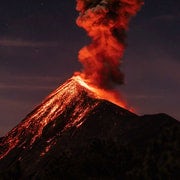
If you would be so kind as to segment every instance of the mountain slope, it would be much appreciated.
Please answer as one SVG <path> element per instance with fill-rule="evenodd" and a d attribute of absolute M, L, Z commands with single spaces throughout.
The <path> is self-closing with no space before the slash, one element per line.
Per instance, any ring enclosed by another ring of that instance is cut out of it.
<path fill-rule="evenodd" d="M 180 126 L 178 121 L 165 114 L 149 115 L 140 117 L 116 105 L 104 100 L 98 98 L 95 94 L 80 83 L 78 77 L 73 77 L 66 82 L 51 94 L 32 112 L 18 125 L 0 140 L 0 176 L 3 179 L 34 179 L 59 179 L 106 178 L 110 179 L 115 178 L 129 178 L 133 177 L 142 178 L 150 177 L 156 179 L 165 177 L 174 178 L 177 174 L 179 166 L 178 155 Z"/>
<path fill-rule="evenodd" d="M 87 93 L 91 96 L 94 97 L 91 92 L 84 89 L 74 78 L 68 80 L 68 81 L 58 88 L 52 93 L 32 112 L 16 127 L 12 130 L 9 133 L 4 139 L 2 143 L 6 148 L 2 148 L 0 158 L 4 156 L 16 146 L 26 147 L 26 145 L 29 147 L 41 136 L 43 129 L 46 125 L 50 123 L 59 116 L 65 116 L 65 114 L 68 114 L 69 108 L 73 109 L 70 115 L 71 116 L 67 124 L 64 129 L 68 128 L 67 126 L 76 126 L 80 125 L 82 117 L 86 114 L 86 111 L 93 109 L 99 102 L 94 100 L 88 100 L 89 96 L 85 97 Z M 28 136 L 28 141 L 27 139 Z"/>

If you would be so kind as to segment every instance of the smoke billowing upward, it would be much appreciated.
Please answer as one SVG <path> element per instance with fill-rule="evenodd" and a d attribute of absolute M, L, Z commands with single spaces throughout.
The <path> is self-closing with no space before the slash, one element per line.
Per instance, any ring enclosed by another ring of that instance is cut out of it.
<path fill-rule="evenodd" d="M 126 31 L 128 27 L 129 22 L 132 16 L 136 15 L 136 14 L 143 4 L 142 0 L 77 0 L 77 4 L 76 8 L 79 12 L 79 16 L 77 19 L 77 26 L 84 28 L 92 39 L 92 43 L 89 45 L 82 48 L 79 52 L 79 60 L 83 65 L 84 68 L 81 74 L 91 83 L 96 86 L 106 88 L 110 88 L 113 83 L 123 84 L 124 79 L 124 75 L 120 70 L 121 60 L 124 52 L 125 46 Z"/>

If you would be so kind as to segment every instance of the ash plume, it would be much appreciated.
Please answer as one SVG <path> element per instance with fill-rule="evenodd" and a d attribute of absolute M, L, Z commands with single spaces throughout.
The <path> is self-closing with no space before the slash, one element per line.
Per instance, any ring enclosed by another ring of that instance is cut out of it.
<path fill-rule="evenodd" d="M 123 84 L 124 80 L 124 75 L 120 70 L 121 60 L 124 52 L 125 46 L 126 33 L 130 19 L 139 11 L 143 3 L 143 0 L 77 0 L 76 10 L 80 12 L 76 22 L 78 26 L 84 28 L 92 39 L 92 43 L 82 48 L 79 52 L 79 60 L 83 65 L 83 72 L 80 74 L 92 84 L 99 87 L 107 89 L 111 87 L 115 83 L 119 84 Z"/>

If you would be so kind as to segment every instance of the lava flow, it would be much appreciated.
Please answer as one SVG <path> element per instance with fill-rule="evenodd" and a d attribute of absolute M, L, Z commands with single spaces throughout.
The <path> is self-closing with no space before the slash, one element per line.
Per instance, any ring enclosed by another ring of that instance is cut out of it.
<path fill-rule="evenodd" d="M 7 155 L 15 147 L 20 147 L 24 149 L 31 147 L 38 138 L 42 136 L 44 128 L 49 124 L 52 124 L 52 128 L 56 126 L 56 121 L 57 117 L 61 117 L 58 119 L 64 119 L 66 123 L 62 122 L 65 125 L 60 132 L 62 132 L 72 127 L 80 127 L 84 121 L 84 117 L 89 113 L 94 110 L 95 107 L 101 102 L 96 99 L 101 97 L 100 93 L 97 89 L 90 86 L 78 75 L 74 75 L 73 77 L 68 80 L 49 95 L 45 99 L 40 105 L 36 107 L 34 111 L 27 116 L 19 125 L 10 131 L 0 144 L 0 147 L 4 147 L 3 152 L 0 151 L 0 159 Z M 49 139 L 47 147 L 44 151 L 46 152 L 55 142 Z M 22 136 L 28 137 L 28 140 L 22 142 Z"/>

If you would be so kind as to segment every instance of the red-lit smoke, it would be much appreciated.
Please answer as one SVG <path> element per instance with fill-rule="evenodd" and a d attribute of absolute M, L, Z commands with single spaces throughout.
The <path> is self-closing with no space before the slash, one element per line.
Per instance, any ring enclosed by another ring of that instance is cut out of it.
<path fill-rule="evenodd" d="M 77 0 L 77 4 L 76 8 L 79 12 L 79 16 L 77 19 L 77 25 L 84 28 L 92 39 L 92 43 L 89 45 L 82 48 L 79 52 L 79 60 L 83 65 L 84 69 L 81 75 L 86 79 L 92 84 L 99 87 L 106 88 L 110 88 L 113 83 L 122 84 L 124 79 L 123 73 L 120 70 L 121 60 L 124 52 L 125 46 L 126 30 L 128 29 L 128 25 L 131 18 L 133 16 L 137 13 L 143 3 L 142 0 Z"/>

